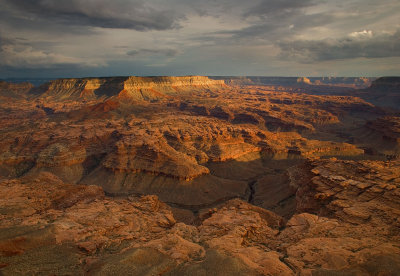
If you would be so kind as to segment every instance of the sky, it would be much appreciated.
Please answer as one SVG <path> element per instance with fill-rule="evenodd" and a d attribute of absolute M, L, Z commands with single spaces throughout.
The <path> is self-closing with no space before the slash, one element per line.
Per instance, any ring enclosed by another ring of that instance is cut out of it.
<path fill-rule="evenodd" d="M 0 0 L 0 78 L 37 78 L 107 76 L 195 75 L 234 76 L 238 75 L 269 76 L 390 76 L 400 75 L 400 0 L 394 0 L 238 0 L 33 0 Z"/>

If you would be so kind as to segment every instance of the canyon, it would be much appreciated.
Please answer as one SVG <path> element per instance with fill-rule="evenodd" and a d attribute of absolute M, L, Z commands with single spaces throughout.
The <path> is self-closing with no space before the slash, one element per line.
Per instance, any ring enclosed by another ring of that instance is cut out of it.
<path fill-rule="evenodd" d="M 396 275 L 400 268 L 400 109 L 400 78 L 295 78 L 186 76 L 182 77 L 132 77 L 53 79 L 37 87 L 27 82 L 19 83 L 0 82 L 0 274 L 115 275 Z"/>

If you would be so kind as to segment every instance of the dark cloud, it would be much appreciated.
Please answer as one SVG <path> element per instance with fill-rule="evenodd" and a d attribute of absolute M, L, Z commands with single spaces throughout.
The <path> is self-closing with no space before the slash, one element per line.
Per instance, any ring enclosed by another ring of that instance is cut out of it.
<path fill-rule="evenodd" d="M 305 63 L 312 63 L 316 61 L 323 61 L 360 58 L 377 58 L 400 57 L 400 30 L 393 34 L 380 34 L 376 35 L 369 31 L 354 32 L 346 38 L 339 39 L 314 40 L 301 40 L 279 43 L 279 47 L 281 48 L 281 57 L 287 59 L 293 59 Z"/>
<path fill-rule="evenodd" d="M 316 75 L 322 67 L 324 74 L 334 73 L 341 63 L 356 69 L 362 74 L 362 70 L 367 70 L 363 64 L 376 64 L 373 70 L 399 71 L 396 66 L 400 58 L 399 33 L 393 34 L 399 26 L 398 16 L 400 5 L 399 0 L 339 0 L 335 1 L 317 0 L 112 0 L 0 0 L 0 76 L 16 74 L 32 75 L 39 74 L 77 75 L 144 74 L 238 74 L 288 74 L 295 75 L 297 71 L 302 75 L 307 74 L 306 70 Z M 372 33 L 349 33 L 370 28 Z M 325 71 L 326 60 L 333 60 Z M 352 68 L 346 72 L 356 72 Z"/>
<path fill-rule="evenodd" d="M 202 40 L 209 41 L 213 40 L 222 43 L 233 43 L 254 44 L 256 40 L 261 40 L 265 43 L 272 43 L 277 40 L 288 39 L 306 30 L 311 28 L 324 26 L 336 21 L 338 19 L 332 14 L 323 12 L 307 14 L 303 8 L 309 7 L 316 4 L 314 1 L 286 1 L 264 0 L 256 7 L 254 7 L 243 14 L 243 16 L 255 16 L 260 18 L 254 22 L 254 21 L 248 26 L 240 29 L 232 30 L 225 30 L 206 35 L 197 39 Z M 293 2 L 291 7 L 289 2 Z"/>
<path fill-rule="evenodd" d="M 316 1 L 310 0 L 294 0 L 296 1 L 290 0 L 262 0 L 261 2 L 253 7 L 250 8 L 242 15 L 247 16 L 257 16 L 265 18 L 272 17 L 276 18 L 277 17 L 288 16 L 292 14 L 298 13 L 302 9 L 314 5 Z"/>
<path fill-rule="evenodd" d="M 132 29 L 140 31 L 153 30 L 164 30 L 178 27 L 178 21 L 184 18 L 173 10 L 154 7 L 146 4 L 146 2 L 138 0 L 131 1 L 117 0 L 112 1 L 104 0 L 99 0 L 95 1 L 89 0 L 65 0 L 61 1 L 55 0 L 1 0 L 18 11 L 22 18 L 32 17 L 36 20 L 43 21 L 51 21 L 66 24 L 107 28 L 111 28 Z"/>
<path fill-rule="evenodd" d="M 293 14 L 298 12 L 302 9 L 317 4 L 319 1 L 311 0 L 255 0 L 251 1 L 235 0 L 203 0 L 199 1 L 181 0 L 169 0 L 168 2 L 175 6 L 178 9 L 186 13 L 196 13 L 200 15 L 223 17 L 228 15 L 241 18 L 256 17 L 264 18 L 269 17 L 274 17 Z"/>
<path fill-rule="evenodd" d="M 148 56 L 159 55 L 167 57 L 173 57 L 179 54 L 179 51 L 176 49 L 140 49 L 136 50 L 132 50 L 128 52 L 127 51 L 127 55 L 136 57 L 139 56 Z"/>

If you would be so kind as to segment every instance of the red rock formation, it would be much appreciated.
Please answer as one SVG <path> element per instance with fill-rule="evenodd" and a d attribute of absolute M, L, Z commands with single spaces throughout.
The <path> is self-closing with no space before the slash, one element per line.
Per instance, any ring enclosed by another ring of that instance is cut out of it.
<path fill-rule="evenodd" d="M 61 79 L 52 81 L 33 90 L 32 93 L 44 97 L 49 97 L 53 99 L 59 100 L 84 98 L 107 97 L 119 95 L 123 98 L 127 98 L 135 100 L 151 100 L 165 97 L 169 94 L 174 94 L 180 91 L 186 91 L 198 88 L 202 89 L 219 87 L 224 86 L 224 81 L 213 80 L 200 76 L 188 76 L 186 77 L 124 77 L 102 78 L 70 79 Z"/>
<path fill-rule="evenodd" d="M 399 162 L 325 160 L 332 156 L 345 159 L 385 158 L 395 151 L 396 116 L 379 118 L 383 111 L 356 97 L 307 95 L 263 86 L 232 87 L 205 77 L 158 77 L 148 78 L 126 77 L 58 80 L 31 90 L 27 97 L 6 97 L 0 104 L 0 267 L 3 274 L 31 273 L 88 274 L 126 274 L 132 271 L 142 274 L 188 275 L 197 273 L 241 275 L 290 275 L 372 273 L 397 271 L 399 239 L 398 224 Z M 387 148 L 365 136 L 365 132 L 387 137 Z"/>

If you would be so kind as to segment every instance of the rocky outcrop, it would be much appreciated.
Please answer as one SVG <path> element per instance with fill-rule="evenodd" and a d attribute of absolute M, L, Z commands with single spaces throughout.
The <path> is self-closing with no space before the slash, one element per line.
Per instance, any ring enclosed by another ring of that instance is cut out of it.
<path fill-rule="evenodd" d="M 55 174 L 63 180 L 70 183 L 77 183 L 82 177 L 84 173 L 84 168 L 83 164 L 87 157 L 85 148 L 81 146 L 77 145 L 67 145 L 59 143 L 51 144 L 40 152 L 37 157 L 35 166 L 29 171 L 29 174 L 37 174 L 38 172 L 45 171 L 51 172 Z"/>
<path fill-rule="evenodd" d="M 103 162 L 103 166 L 108 169 L 113 171 L 131 173 L 146 173 L 162 175 L 174 177 L 185 180 L 190 180 L 204 174 L 208 174 L 209 170 L 205 167 L 198 164 L 195 158 L 187 155 L 170 147 L 166 141 L 153 141 L 141 138 L 130 137 L 116 144 L 116 151 L 107 156 L 106 160 Z"/>
<path fill-rule="evenodd" d="M 313 162 L 309 165 L 311 169 L 309 175 L 305 178 L 296 176 L 296 171 L 292 175 L 292 185 L 299 187 L 297 194 L 298 203 L 297 208 L 299 212 L 304 211 L 315 213 L 322 216 L 337 218 L 350 223 L 354 222 L 371 224 L 371 226 L 386 225 L 393 231 L 398 228 L 398 222 L 396 218 L 400 207 L 400 198 L 398 198 L 398 191 L 400 183 L 400 173 L 399 169 L 400 165 L 398 161 L 387 162 L 371 161 L 363 161 L 359 162 L 349 161 L 336 161 L 323 160 Z"/>
<path fill-rule="evenodd" d="M 399 162 L 362 161 L 358 162 L 352 161 L 322 160 L 311 162 L 300 167 L 293 168 L 290 172 L 293 185 L 299 188 L 296 195 L 298 212 L 307 212 L 315 215 L 302 214 L 294 216 L 287 224 L 287 228 L 282 232 L 282 236 L 290 239 L 296 236 L 297 244 L 287 247 L 288 256 L 303 259 L 292 264 L 303 266 L 320 266 L 319 273 L 323 274 L 332 273 L 332 269 L 338 273 L 363 273 L 376 274 L 383 270 L 395 272 L 387 264 L 392 263 L 397 267 L 400 262 L 396 256 L 399 243 L 399 223 L 398 219 L 400 207 L 399 194 L 400 183 Z"/>

